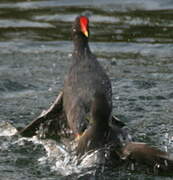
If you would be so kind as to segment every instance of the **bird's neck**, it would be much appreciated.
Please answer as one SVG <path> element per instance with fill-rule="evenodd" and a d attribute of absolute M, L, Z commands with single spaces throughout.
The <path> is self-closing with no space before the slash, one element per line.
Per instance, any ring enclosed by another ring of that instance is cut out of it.
<path fill-rule="evenodd" d="M 74 54 L 80 56 L 84 56 L 90 53 L 90 49 L 88 43 L 88 39 L 87 39 L 83 37 L 78 36 L 78 38 L 77 36 L 74 40 Z"/>

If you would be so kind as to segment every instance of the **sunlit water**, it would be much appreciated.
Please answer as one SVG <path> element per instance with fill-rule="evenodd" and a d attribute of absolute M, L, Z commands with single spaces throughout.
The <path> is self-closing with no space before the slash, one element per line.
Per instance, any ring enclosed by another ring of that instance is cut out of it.
<path fill-rule="evenodd" d="M 70 152 L 61 144 L 46 140 L 42 141 L 35 138 L 29 139 L 23 139 L 9 136 L 16 131 L 13 127 L 23 127 L 39 114 L 42 110 L 48 107 L 62 88 L 64 76 L 67 71 L 71 55 L 73 49 L 70 32 L 71 28 L 71 23 L 78 14 L 85 13 L 90 14 L 90 45 L 92 50 L 97 56 L 100 62 L 106 70 L 112 82 L 113 92 L 114 113 L 127 124 L 135 140 L 146 142 L 169 152 L 173 152 L 172 136 L 173 122 L 173 33 L 173 2 L 170 0 L 144 0 L 107 1 L 103 0 L 73 1 L 47 1 L 6 1 L 4 0 L 0 2 L 0 128 L 1 132 L 0 143 L 0 179 L 5 180 L 9 179 L 13 180 L 26 179 L 31 180 L 80 179 L 89 178 L 94 179 L 95 168 L 88 169 L 88 162 L 84 161 L 82 167 L 75 164 L 75 156 L 71 157 Z M 110 169 L 102 173 L 101 177 L 107 179 L 172 179 L 168 177 L 155 177 L 138 173 L 133 173 L 123 169 Z M 8 126 L 7 121 L 13 126 Z"/>

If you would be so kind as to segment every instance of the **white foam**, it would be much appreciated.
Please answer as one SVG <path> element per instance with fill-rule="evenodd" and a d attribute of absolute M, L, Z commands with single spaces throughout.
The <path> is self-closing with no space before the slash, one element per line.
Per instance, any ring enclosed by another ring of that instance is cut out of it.
<path fill-rule="evenodd" d="M 1 138 L 3 136 L 12 136 L 17 133 L 17 129 L 9 123 L 5 121 L 2 121 L 0 124 L 0 134 Z"/>
<path fill-rule="evenodd" d="M 69 149 L 64 145 L 53 140 L 43 139 L 43 140 L 38 138 L 37 136 L 33 136 L 32 138 L 26 138 L 24 137 L 20 138 L 14 142 L 13 143 L 24 147 L 26 142 L 31 142 L 34 144 L 39 144 L 43 145 L 43 146 L 46 151 L 46 152 L 45 156 L 39 158 L 38 161 L 41 166 L 47 164 L 47 162 L 50 166 L 51 171 L 56 172 L 56 173 L 61 175 L 66 176 L 76 173 L 82 173 L 85 168 L 89 168 L 95 167 L 95 163 L 97 163 L 97 152 L 99 151 L 95 151 L 91 153 L 85 154 L 81 159 L 79 164 L 79 160 L 75 154 L 73 150 L 73 146 L 71 149 Z"/>

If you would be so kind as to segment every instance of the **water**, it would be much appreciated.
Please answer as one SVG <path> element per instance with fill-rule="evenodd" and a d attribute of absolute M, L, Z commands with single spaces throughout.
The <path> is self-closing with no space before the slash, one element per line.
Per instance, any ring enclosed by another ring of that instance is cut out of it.
<path fill-rule="evenodd" d="M 55 98 L 58 92 L 62 89 L 64 76 L 67 71 L 73 46 L 72 48 L 70 31 L 72 22 L 77 15 L 84 12 L 90 14 L 90 45 L 92 50 L 97 56 L 109 75 L 112 82 L 113 92 L 114 114 L 121 118 L 128 126 L 135 140 L 146 142 L 173 153 L 172 137 L 173 121 L 172 122 L 173 112 L 173 64 L 172 60 L 173 54 L 173 0 L 167 0 L 163 1 L 159 0 L 127 0 L 123 1 L 117 0 L 112 0 L 108 1 L 102 0 L 74 1 L 60 0 L 38 1 L 34 0 L 26 1 L 18 0 L 8 1 L 2 0 L 0 4 L 0 119 L 1 135 L 0 140 L 0 176 L 2 180 L 11 180 L 28 179 L 36 180 L 40 179 L 44 180 L 67 179 L 84 179 L 84 174 L 90 174 L 91 169 L 73 167 L 71 162 L 67 163 L 67 168 L 62 175 L 58 169 L 64 161 L 52 160 L 45 149 L 45 142 L 38 142 L 37 140 L 21 139 L 22 140 L 7 136 L 14 130 L 13 127 L 23 127 L 39 114 L 42 110 L 47 108 Z M 161 177 L 129 172 L 124 169 L 109 169 L 102 174 L 102 179 L 172 179 L 168 177 Z M 1 132 L 4 127 L 4 122 L 8 122 L 14 126 L 10 126 L 8 130 Z M 59 148 L 63 146 L 62 145 L 53 146 Z M 67 156 L 62 158 L 69 157 L 67 152 Z"/>

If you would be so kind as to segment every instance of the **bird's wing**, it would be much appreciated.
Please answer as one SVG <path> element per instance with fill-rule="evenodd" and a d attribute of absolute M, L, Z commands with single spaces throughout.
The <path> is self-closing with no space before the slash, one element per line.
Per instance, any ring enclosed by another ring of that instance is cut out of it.
<path fill-rule="evenodd" d="M 39 129 L 40 125 L 46 123 L 46 121 L 50 120 L 54 120 L 59 121 L 57 120 L 60 115 L 61 114 L 62 114 L 63 107 L 62 103 L 63 99 L 63 92 L 61 91 L 54 102 L 53 103 L 47 110 L 43 110 L 41 114 L 29 124 L 18 132 L 18 134 L 22 135 L 23 136 L 30 137 L 36 134 L 36 131 Z"/>

